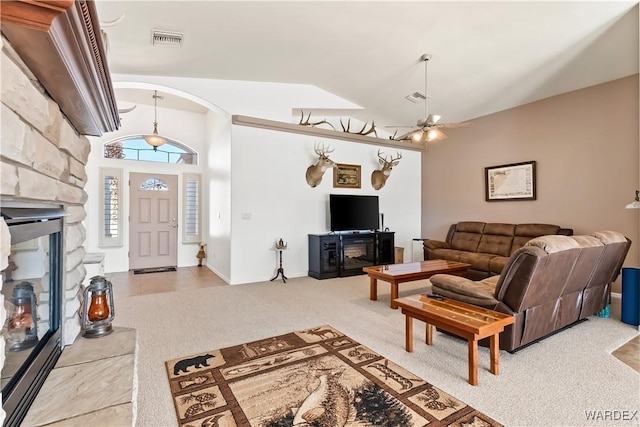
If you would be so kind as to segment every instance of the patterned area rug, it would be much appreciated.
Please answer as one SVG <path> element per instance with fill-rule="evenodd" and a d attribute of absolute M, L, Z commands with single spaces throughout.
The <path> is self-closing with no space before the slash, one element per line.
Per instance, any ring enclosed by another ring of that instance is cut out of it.
<path fill-rule="evenodd" d="M 323 326 L 165 362 L 176 411 L 180 426 L 204 427 L 223 426 L 261 426 L 265 427 L 304 426 L 330 427 L 339 426 L 501 426 L 497 422 L 444 392 L 329 326 Z"/>

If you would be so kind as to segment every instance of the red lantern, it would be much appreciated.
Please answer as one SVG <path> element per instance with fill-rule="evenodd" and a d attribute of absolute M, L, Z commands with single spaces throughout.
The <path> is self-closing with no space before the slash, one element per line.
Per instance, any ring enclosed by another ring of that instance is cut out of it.
<path fill-rule="evenodd" d="M 113 292 L 112 285 L 104 276 L 95 276 L 91 278 L 90 285 L 84 289 L 84 295 L 81 320 L 82 336 L 89 338 L 99 337 L 110 334 L 113 330 L 112 323 L 114 316 Z"/>

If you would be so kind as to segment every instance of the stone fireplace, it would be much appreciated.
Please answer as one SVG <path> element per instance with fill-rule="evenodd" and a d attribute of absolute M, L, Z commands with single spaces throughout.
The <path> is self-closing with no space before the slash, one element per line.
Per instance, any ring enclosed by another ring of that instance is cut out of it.
<path fill-rule="evenodd" d="M 85 270 L 83 265 L 85 230 L 81 223 L 85 216 L 84 203 L 88 198 L 83 188 L 87 178 L 84 167 L 90 148 L 87 138 L 78 135 L 64 118 L 58 107 L 30 77 L 29 72 L 3 40 L 2 53 L 2 100 L 1 181 L 1 202 L 55 203 L 63 205 L 66 216 L 63 221 L 63 250 L 61 254 L 62 280 L 60 332 L 63 346 L 73 343 L 80 330 L 77 312 L 80 306 L 80 286 L 85 276 Z M 9 239 L 9 229 L 4 220 L 0 224 L 2 229 L 3 241 L 0 263 L 4 271 L 9 265 L 10 244 L 4 245 Z M 0 304 L 0 320 L 5 324 L 7 300 Z M 6 348 L 0 355 L 4 367 Z M 0 290 L 4 285 L 0 281 Z"/>
<path fill-rule="evenodd" d="M 8 2 L 2 6 L 1 75 L 0 205 L 59 209 L 63 216 L 58 219 L 60 226 L 60 252 L 57 256 L 60 268 L 59 342 L 61 348 L 74 342 L 80 331 L 78 312 L 80 307 L 81 289 L 86 273 L 83 263 L 86 232 L 82 224 L 86 214 L 84 205 L 88 197 L 84 189 L 87 178 L 85 167 L 91 147 L 86 135 L 97 135 L 118 129 L 119 120 L 98 27 L 97 15 L 91 1 L 39 3 Z M 10 227 L 3 217 L 0 221 L 0 268 L 3 272 L 0 289 L 15 284 L 3 282 L 13 271 L 24 275 L 29 256 L 12 248 Z M 14 291 L 0 293 L 0 325 L 7 323 L 7 308 L 12 308 L 16 301 L 11 301 Z M 0 339 L 0 365 L 4 368 L 12 343 Z M 6 425 L 15 425 L 15 414 L 6 413 Z M 29 377 L 22 367 L 15 371 Z M 38 306 L 38 318 L 46 316 Z M 49 298 L 45 294 L 36 296 L 40 300 Z M 9 259 L 10 254 L 21 260 Z M 47 242 L 46 237 L 41 237 L 40 242 Z M 3 388 L 3 408 L 6 396 Z M 42 275 L 48 279 L 49 270 Z"/>

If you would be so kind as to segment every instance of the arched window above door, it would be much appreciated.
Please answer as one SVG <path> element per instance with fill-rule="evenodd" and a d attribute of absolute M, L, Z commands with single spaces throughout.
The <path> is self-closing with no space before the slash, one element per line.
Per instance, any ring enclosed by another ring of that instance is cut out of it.
<path fill-rule="evenodd" d="M 168 142 L 154 150 L 144 139 L 142 135 L 128 135 L 108 142 L 104 144 L 104 158 L 115 159 L 134 160 L 176 164 L 198 164 L 198 154 L 187 146 L 171 139 L 166 138 Z"/>

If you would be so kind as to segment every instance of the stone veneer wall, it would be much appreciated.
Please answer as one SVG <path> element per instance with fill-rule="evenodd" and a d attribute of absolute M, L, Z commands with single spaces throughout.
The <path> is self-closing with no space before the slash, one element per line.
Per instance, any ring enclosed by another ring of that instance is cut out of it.
<path fill-rule="evenodd" d="M 83 190 L 87 180 L 85 168 L 90 150 L 90 141 L 84 136 L 79 135 L 62 114 L 58 106 L 48 95 L 5 38 L 0 41 L 1 55 L 1 83 L 0 195 L 3 200 L 38 203 L 51 203 L 63 206 L 68 216 L 64 218 L 63 257 L 63 277 L 62 338 L 64 345 L 72 344 L 81 330 L 78 312 L 81 297 L 80 286 L 86 274 L 82 261 L 85 254 L 84 245 L 86 233 L 82 223 L 86 216 L 84 205 L 88 194 Z M 10 247 L 8 243 L 8 229 L 4 221 L 0 221 L 0 269 L 6 268 Z M 0 320 L 3 325 L 6 317 L 3 299 L 0 294 Z M 4 366 L 4 340 L 0 340 L 0 365 Z"/>

